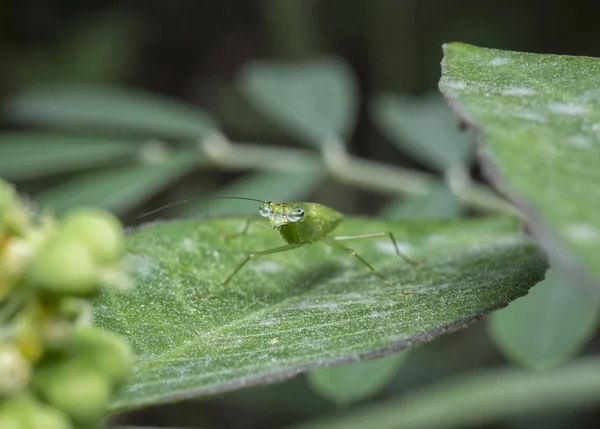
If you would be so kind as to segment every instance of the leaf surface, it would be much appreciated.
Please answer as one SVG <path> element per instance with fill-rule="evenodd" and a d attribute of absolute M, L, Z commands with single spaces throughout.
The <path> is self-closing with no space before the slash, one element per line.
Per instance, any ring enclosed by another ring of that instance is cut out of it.
<path fill-rule="evenodd" d="M 115 398 L 111 409 L 121 410 L 185 398 L 219 393 L 251 385 L 281 380 L 311 369 L 385 355 L 466 326 L 483 313 L 499 308 L 527 292 L 529 288 L 544 277 L 545 263 L 522 233 L 516 219 L 496 218 L 470 221 L 415 223 L 348 218 L 337 227 L 336 234 L 347 235 L 391 230 L 405 253 L 424 262 L 420 268 L 410 267 L 398 258 L 387 240 L 364 240 L 346 243 L 411 296 L 404 297 L 347 254 L 332 250 L 321 243 L 254 259 L 224 288 L 219 285 L 249 252 L 281 246 L 283 242 L 276 232 L 257 227 L 251 228 L 248 235 L 226 240 L 222 236 L 240 231 L 245 223 L 244 217 L 155 223 L 136 230 L 127 237 L 128 258 L 137 284 L 132 291 L 104 293 L 95 303 L 95 321 L 99 326 L 126 335 L 136 351 L 134 376 Z"/>
<path fill-rule="evenodd" d="M 449 44 L 444 46 L 443 75 L 439 86 L 461 117 L 476 128 L 480 142 L 480 153 L 488 177 L 523 210 L 529 219 L 532 232 L 553 260 L 581 282 L 593 283 L 600 288 L 600 185 L 600 71 L 600 59 L 596 58 L 533 54 L 486 49 L 462 44 Z"/>

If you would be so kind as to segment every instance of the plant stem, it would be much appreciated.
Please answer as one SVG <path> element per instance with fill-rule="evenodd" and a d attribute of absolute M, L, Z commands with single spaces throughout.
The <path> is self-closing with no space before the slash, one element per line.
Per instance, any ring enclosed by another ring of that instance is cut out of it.
<path fill-rule="evenodd" d="M 281 171 L 297 171 L 306 162 L 321 162 L 330 175 L 344 183 L 375 192 L 396 195 L 418 196 L 427 194 L 432 187 L 439 183 L 440 179 L 432 174 L 390 165 L 353 156 L 348 153 L 342 143 L 333 139 L 325 143 L 320 155 L 308 150 L 303 149 L 279 147 L 273 148 L 265 145 L 231 142 L 222 133 L 218 133 L 200 143 L 200 148 L 212 164 L 222 169 L 231 170 L 257 169 Z M 450 186 L 459 199 L 465 206 L 482 212 L 501 213 L 514 215 L 518 213 L 514 207 L 494 193 L 489 187 L 463 180 L 456 187 L 457 180 L 452 181 L 453 175 L 447 174 Z"/>

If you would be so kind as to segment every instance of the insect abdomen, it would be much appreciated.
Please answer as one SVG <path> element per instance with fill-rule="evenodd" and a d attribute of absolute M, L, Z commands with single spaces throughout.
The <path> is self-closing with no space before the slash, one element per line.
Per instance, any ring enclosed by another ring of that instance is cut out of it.
<path fill-rule="evenodd" d="M 279 231 L 284 240 L 288 243 L 304 243 L 316 241 L 321 239 L 335 228 L 342 218 L 342 214 L 328 207 L 314 203 L 295 203 L 303 208 L 305 212 L 304 218 L 300 221 L 295 223 L 290 223 L 282 226 Z"/>

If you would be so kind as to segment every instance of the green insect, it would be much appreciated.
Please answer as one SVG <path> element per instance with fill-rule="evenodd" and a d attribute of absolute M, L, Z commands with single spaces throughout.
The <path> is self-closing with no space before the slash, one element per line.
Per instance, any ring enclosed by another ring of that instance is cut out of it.
<path fill-rule="evenodd" d="M 391 241 L 398 256 L 411 265 L 416 266 L 421 264 L 409 258 L 401 252 L 392 233 L 387 231 L 364 234 L 343 236 L 333 236 L 329 235 L 343 219 L 343 215 L 339 212 L 324 205 L 308 202 L 278 203 L 243 197 L 202 197 L 185 200 L 164 206 L 143 215 L 145 216 L 176 204 L 206 199 L 236 199 L 260 202 L 259 212 L 261 217 L 269 220 L 272 229 L 279 232 L 287 244 L 282 246 L 250 253 L 246 257 L 223 282 L 223 286 L 227 285 L 244 266 L 253 258 L 292 250 L 316 242 L 323 242 L 331 247 L 345 252 L 355 258 L 367 267 L 387 285 L 395 288 L 397 287 L 368 262 L 353 250 L 341 244 L 341 242 L 381 238 L 387 237 Z M 263 220 L 259 218 L 247 220 L 242 231 L 233 236 L 238 236 L 246 234 L 251 224 Z M 411 294 L 399 290 L 400 294 L 404 296 Z"/>
<path fill-rule="evenodd" d="M 329 235 L 343 219 L 343 214 L 331 208 L 321 204 L 310 202 L 301 202 L 279 203 L 251 198 L 230 196 L 217 196 L 213 197 L 206 197 L 192 198 L 168 204 L 139 216 L 141 218 L 173 206 L 189 202 L 210 199 L 234 199 L 260 202 L 259 213 L 262 218 L 268 219 L 272 229 L 278 231 L 287 244 L 282 246 L 250 253 L 245 258 L 221 284 L 225 287 L 245 265 L 255 257 L 284 252 L 317 242 L 323 242 L 331 247 L 341 250 L 354 257 L 389 286 L 396 288 L 387 278 L 355 251 L 341 244 L 340 242 L 382 238 L 386 237 L 390 239 L 398 256 L 406 262 L 413 266 L 420 266 L 420 262 L 410 259 L 400 251 L 395 238 L 391 232 L 386 231 L 364 234 L 341 236 L 333 236 Z M 263 221 L 259 218 L 247 220 L 242 231 L 229 237 L 230 238 L 246 234 L 251 224 Z M 400 295 L 407 296 L 412 294 L 399 290 Z M 259 226 L 265 226 L 260 222 Z"/>

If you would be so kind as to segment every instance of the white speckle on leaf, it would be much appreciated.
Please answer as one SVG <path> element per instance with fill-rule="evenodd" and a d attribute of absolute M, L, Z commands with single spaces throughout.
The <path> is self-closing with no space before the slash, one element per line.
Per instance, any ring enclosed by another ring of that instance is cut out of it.
<path fill-rule="evenodd" d="M 379 319 L 384 318 L 388 316 L 386 313 L 380 312 L 371 312 L 373 313 L 369 313 L 368 317 L 371 319 Z"/>
<path fill-rule="evenodd" d="M 490 61 L 490 65 L 494 66 L 505 65 L 510 63 L 511 61 L 510 59 L 501 57 L 495 57 Z"/>
<path fill-rule="evenodd" d="M 466 84 L 464 81 L 452 80 L 447 80 L 446 82 L 446 86 L 451 89 L 461 90 L 466 88 Z"/>
<path fill-rule="evenodd" d="M 591 225 L 583 223 L 579 224 L 573 224 L 568 227 L 566 232 L 569 237 L 574 241 L 582 243 L 592 242 L 598 240 L 599 236 L 598 231 Z"/>
<path fill-rule="evenodd" d="M 548 105 L 548 107 L 552 112 L 557 114 L 576 115 L 580 115 L 585 113 L 589 110 L 585 107 L 580 105 L 569 103 L 557 102 L 553 102 Z"/>
<path fill-rule="evenodd" d="M 390 242 L 380 242 L 376 244 L 376 248 L 384 253 L 390 254 L 394 254 L 396 253 L 395 246 Z M 409 245 L 405 243 L 398 242 L 398 248 L 400 252 L 405 254 L 411 251 L 412 247 Z"/>
<path fill-rule="evenodd" d="M 273 273 L 281 271 L 281 267 L 277 264 L 271 261 L 263 261 L 265 262 L 260 262 L 256 263 L 252 266 L 252 270 L 256 272 L 265 273 Z"/>
<path fill-rule="evenodd" d="M 593 90 L 587 91 L 578 96 L 577 99 L 578 100 L 585 102 L 594 102 L 600 98 L 600 89 L 595 89 Z"/>
<path fill-rule="evenodd" d="M 198 247 L 196 242 L 188 238 L 187 238 L 182 241 L 181 246 L 184 250 L 191 251 L 198 249 L 196 248 Z"/>
<path fill-rule="evenodd" d="M 426 239 L 426 243 L 428 244 L 445 243 L 449 241 L 448 237 L 446 235 L 436 234 L 431 234 L 433 235 L 429 235 Z"/>
<path fill-rule="evenodd" d="M 306 302 L 300 302 L 292 306 L 297 309 L 327 309 L 331 310 L 336 309 L 338 308 L 338 304 L 334 302 L 326 302 L 322 303 L 318 302 L 308 302 L 304 301 Z"/>
<path fill-rule="evenodd" d="M 590 139 L 582 135 L 576 135 L 569 138 L 569 142 L 575 147 L 582 149 L 586 149 L 591 148 L 591 143 Z"/>
<path fill-rule="evenodd" d="M 343 273 L 339 275 L 337 275 L 328 279 L 328 283 L 332 284 L 339 283 L 343 283 L 348 281 L 353 277 L 347 273 Z"/>
<path fill-rule="evenodd" d="M 274 345 L 278 343 L 279 342 L 278 338 L 271 338 L 273 339 L 269 340 L 269 344 Z"/>
<path fill-rule="evenodd" d="M 151 275 L 155 268 L 155 265 L 152 260 L 142 256 L 133 254 L 127 254 L 125 257 L 126 263 L 130 264 L 132 271 L 136 272 L 140 278 L 144 279 Z"/>
<path fill-rule="evenodd" d="M 502 90 L 501 93 L 502 95 L 511 96 L 527 96 L 536 94 L 536 91 L 532 89 L 524 87 L 512 87 Z"/>
<path fill-rule="evenodd" d="M 276 326 L 280 324 L 280 320 L 278 319 L 270 318 L 266 318 L 268 319 L 264 319 L 259 322 L 258 325 L 263 326 Z"/>
<path fill-rule="evenodd" d="M 546 122 L 546 118 L 542 115 L 540 113 L 529 111 L 522 111 L 524 112 L 519 112 L 517 116 L 523 119 L 528 120 L 539 122 Z"/>

